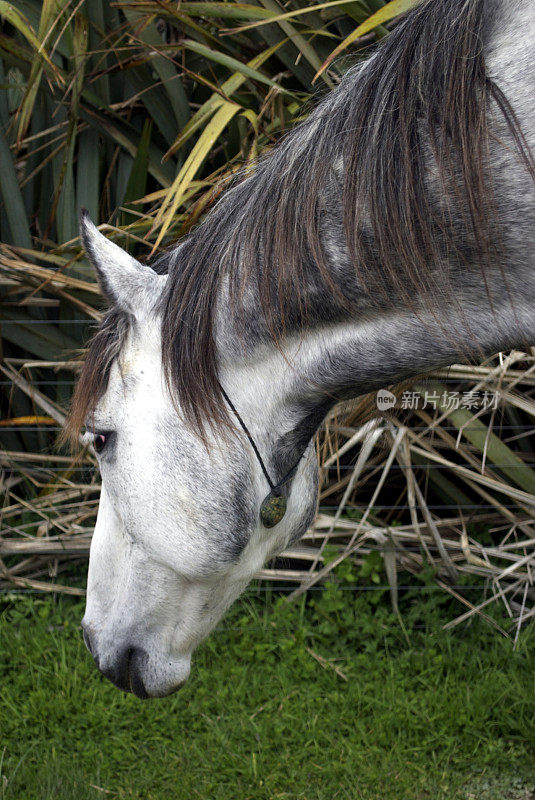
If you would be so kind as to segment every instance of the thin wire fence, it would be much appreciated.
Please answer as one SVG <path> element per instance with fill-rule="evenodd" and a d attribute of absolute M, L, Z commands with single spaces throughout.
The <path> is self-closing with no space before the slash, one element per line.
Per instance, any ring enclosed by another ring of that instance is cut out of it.
<path fill-rule="evenodd" d="M 352 592 L 389 592 L 395 608 L 404 591 L 442 591 L 457 599 L 463 612 L 447 623 L 451 627 L 479 614 L 508 636 L 535 615 L 533 576 L 535 565 L 535 453 L 530 442 L 535 406 L 533 380 L 535 353 L 513 353 L 472 370 L 461 365 L 439 372 L 414 385 L 420 401 L 410 408 L 402 406 L 405 389 L 394 390 L 395 402 L 385 417 L 374 406 L 378 398 L 364 398 L 330 413 L 316 441 L 321 470 L 321 490 L 317 518 L 302 540 L 259 571 L 255 593 L 275 589 L 292 597 L 321 589 L 326 580 L 336 578 L 338 565 L 348 558 L 359 573 L 371 558 L 378 558 L 380 579 L 376 586 L 357 581 L 341 587 Z M 80 567 L 87 559 L 98 507 L 99 479 L 94 458 L 87 450 L 77 460 L 49 449 L 64 419 L 64 408 L 40 395 L 40 387 L 71 387 L 73 380 L 58 381 L 33 377 L 46 362 L 5 359 L 8 378 L 2 385 L 29 398 L 32 414 L 23 423 L 8 412 L 0 422 L 0 437 L 13 434 L 42 440 L 41 449 L 24 453 L 5 447 L 0 454 L 4 492 L 0 537 L 0 590 L 58 591 L 81 595 Z M 448 391 L 473 395 L 475 391 L 492 393 L 494 406 L 487 409 L 448 404 Z M 437 581 L 431 588 L 408 578 L 428 567 L 434 569 Z M 489 613 L 495 605 L 510 618 L 510 632 L 497 625 Z M 54 413 L 54 420 L 40 417 L 43 413 Z M 433 395 L 434 406 L 423 401 Z"/>

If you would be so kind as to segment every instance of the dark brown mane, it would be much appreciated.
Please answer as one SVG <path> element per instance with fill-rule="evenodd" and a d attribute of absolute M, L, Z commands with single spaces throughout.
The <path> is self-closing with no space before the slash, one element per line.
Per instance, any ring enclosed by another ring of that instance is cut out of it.
<path fill-rule="evenodd" d="M 344 287 L 331 268 L 325 246 L 325 186 L 337 188 L 341 246 L 363 290 L 378 303 L 396 302 L 401 298 L 430 296 L 447 286 L 448 276 L 439 274 L 446 253 L 478 261 L 483 272 L 490 258 L 495 218 L 488 149 L 488 115 L 491 99 L 503 114 L 520 152 L 530 161 L 512 106 L 487 76 L 483 51 L 483 0 L 429 0 L 412 12 L 387 38 L 369 60 L 349 71 L 338 88 L 326 96 L 309 118 L 288 135 L 223 197 L 202 223 L 181 245 L 179 257 L 173 251 L 154 266 L 170 270 L 162 305 L 162 355 L 166 377 L 187 422 L 202 435 L 206 424 L 218 426 L 229 422 L 218 382 L 218 364 L 214 330 L 216 301 L 222 278 L 228 276 L 231 306 L 237 312 L 246 290 L 252 289 L 266 333 L 278 341 L 290 327 L 306 326 L 311 284 L 325 306 L 344 306 Z M 103 390 L 117 342 L 106 333 L 107 323 L 94 339 L 74 398 L 71 426 L 77 425 Z M 430 166 L 437 175 L 433 193 L 429 186 Z M 471 242 L 470 254 L 463 254 L 459 242 Z M 442 202 L 437 209 L 437 185 Z M 341 165 L 336 178 L 332 168 Z"/>
<path fill-rule="evenodd" d="M 67 424 L 62 433 L 59 440 L 59 444 L 69 444 L 73 449 L 77 447 L 79 434 L 86 422 L 87 418 L 95 408 L 96 404 L 107 388 L 111 366 L 123 347 L 131 322 L 128 314 L 117 306 L 112 306 L 99 326 L 91 341 L 80 376 L 77 382 L 71 403 Z"/>
<path fill-rule="evenodd" d="M 326 306 L 344 294 L 328 266 L 321 235 L 322 202 L 321 191 L 332 179 L 332 166 L 342 155 L 341 202 L 345 244 L 363 289 L 384 299 L 428 295 L 440 290 L 434 265 L 444 263 L 444 253 L 459 249 L 451 230 L 465 228 L 461 240 L 474 242 L 470 256 L 479 260 L 482 269 L 489 258 L 494 211 L 488 163 L 488 103 L 493 96 L 504 116 L 522 153 L 526 150 L 511 106 L 486 75 L 482 41 L 484 0 L 430 0 L 409 14 L 366 63 L 354 68 L 303 124 L 287 136 L 256 166 L 255 173 L 229 191 L 184 245 L 176 268 L 171 268 L 163 309 L 163 361 L 170 388 L 174 390 L 185 418 L 201 435 L 205 424 L 227 423 L 227 412 L 219 389 L 214 324 L 215 299 L 222 277 L 228 274 L 232 305 L 238 306 L 246 284 L 252 280 L 267 329 L 275 339 L 284 334 L 288 315 L 307 306 L 307 292 L 311 282 L 322 286 Z M 435 162 L 444 197 L 450 198 L 439 216 L 427 182 L 431 158 Z M 374 258 L 370 258 L 369 236 L 362 236 L 363 225 L 372 232 Z"/>

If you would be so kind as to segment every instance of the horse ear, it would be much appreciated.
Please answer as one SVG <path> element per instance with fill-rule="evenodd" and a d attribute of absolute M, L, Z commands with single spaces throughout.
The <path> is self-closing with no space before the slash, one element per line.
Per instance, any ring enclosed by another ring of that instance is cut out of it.
<path fill-rule="evenodd" d="M 124 250 L 104 236 L 93 223 L 86 209 L 82 209 L 80 216 L 80 234 L 84 249 L 97 274 L 98 282 L 103 293 L 110 302 L 137 316 L 152 305 L 160 288 L 162 277 L 157 275 L 150 267 L 141 264 Z"/>

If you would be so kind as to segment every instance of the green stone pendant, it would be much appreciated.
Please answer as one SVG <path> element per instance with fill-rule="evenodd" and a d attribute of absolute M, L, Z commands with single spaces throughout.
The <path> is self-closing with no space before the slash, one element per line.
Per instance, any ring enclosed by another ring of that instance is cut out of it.
<path fill-rule="evenodd" d="M 287 498 L 283 495 L 276 496 L 271 493 L 266 496 L 261 505 L 260 512 L 260 517 L 261 521 L 266 528 L 271 528 L 278 524 L 283 518 L 286 512 L 287 504 Z"/>

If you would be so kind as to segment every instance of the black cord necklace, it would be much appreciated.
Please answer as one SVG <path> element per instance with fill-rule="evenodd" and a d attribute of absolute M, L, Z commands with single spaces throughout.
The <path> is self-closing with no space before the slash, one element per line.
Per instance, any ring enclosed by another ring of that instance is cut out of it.
<path fill-rule="evenodd" d="M 260 509 L 260 519 L 265 527 L 270 528 L 278 524 L 283 518 L 286 512 L 287 504 L 287 496 L 284 492 L 285 486 L 294 475 L 300 462 L 301 457 L 296 463 L 283 477 L 278 483 L 273 482 L 269 474 L 256 444 L 245 423 L 223 387 L 219 384 L 220 391 L 244 432 L 253 450 L 268 484 L 270 488 L 270 493 L 263 499 Z"/>

